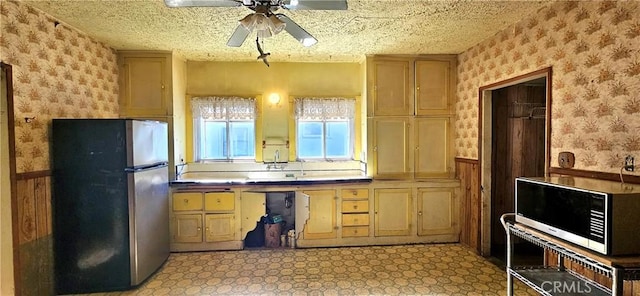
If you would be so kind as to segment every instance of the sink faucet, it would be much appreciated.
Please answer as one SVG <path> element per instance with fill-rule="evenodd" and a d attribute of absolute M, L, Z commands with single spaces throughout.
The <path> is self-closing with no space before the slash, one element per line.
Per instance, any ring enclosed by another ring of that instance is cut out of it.
<path fill-rule="evenodd" d="M 274 165 L 279 162 L 279 156 L 280 158 L 279 151 L 280 150 L 275 150 L 274 157 Z"/>

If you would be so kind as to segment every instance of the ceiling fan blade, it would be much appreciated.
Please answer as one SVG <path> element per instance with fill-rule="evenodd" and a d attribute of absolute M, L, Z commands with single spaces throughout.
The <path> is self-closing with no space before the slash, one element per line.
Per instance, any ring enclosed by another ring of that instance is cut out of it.
<path fill-rule="evenodd" d="M 250 33 L 250 31 L 245 28 L 242 24 L 238 24 L 238 25 L 233 33 L 229 39 L 227 43 L 227 46 L 234 47 L 240 47 L 246 39 L 247 37 Z"/>
<path fill-rule="evenodd" d="M 317 39 L 310 34 L 287 16 L 283 14 L 276 14 L 277 18 L 286 23 L 285 30 L 292 36 L 296 39 L 306 47 L 312 46 L 317 43 Z"/>
<path fill-rule="evenodd" d="M 287 9 L 296 10 L 347 10 L 347 0 L 284 0 L 283 4 Z"/>
<path fill-rule="evenodd" d="M 242 5 L 242 1 L 232 0 L 164 0 L 167 7 L 173 7 L 236 7 Z"/>

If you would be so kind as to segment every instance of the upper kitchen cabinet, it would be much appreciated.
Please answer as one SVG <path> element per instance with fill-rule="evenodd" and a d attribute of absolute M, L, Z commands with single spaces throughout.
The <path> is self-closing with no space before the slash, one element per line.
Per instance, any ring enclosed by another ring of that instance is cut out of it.
<path fill-rule="evenodd" d="M 123 51 L 119 52 L 120 84 L 120 114 L 122 117 L 143 116 L 168 116 L 173 115 L 172 64 L 172 53 L 153 52 Z"/>
<path fill-rule="evenodd" d="M 450 117 L 444 116 L 442 117 L 416 117 L 413 125 L 415 145 L 414 158 L 414 178 L 453 178 L 453 156 Z"/>
<path fill-rule="evenodd" d="M 186 61 L 182 58 L 169 52 L 151 51 L 118 51 L 119 74 L 119 97 L 120 117 L 156 120 L 167 122 L 169 130 L 169 168 L 174 168 L 176 164 L 182 163 L 185 156 L 186 145 L 185 114 L 186 78 Z M 175 179 L 175 171 L 170 169 L 170 179 Z"/>
<path fill-rule="evenodd" d="M 412 84 L 410 78 L 411 66 L 410 61 L 401 59 L 390 59 L 368 58 L 368 62 L 367 85 L 369 97 L 368 104 L 368 116 L 412 115 L 414 107 L 413 101 Z"/>
<path fill-rule="evenodd" d="M 455 72 L 456 62 L 455 58 L 449 58 L 442 60 L 419 60 L 415 61 L 415 87 L 416 115 L 445 115 L 452 113 L 452 97 L 455 92 L 454 88 L 456 81 Z"/>
<path fill-rule="evenodd" d="M 456 81 L 456 55 L 450 55 L 390 56 L 372 56 L 367 58 L 367 68 L 368 116 L 439 115 L 451 114 Z"/>
<path fill-rule="evenodd" d="M 413 171 L 411 167 L 412 157 L 411 140 L 410 125 L 412 121 L 411 117 L 405 116 L 399 117 L 378 117 L 369 120 L 369 153 L 371 166 L 374 178 L 383 179 L 411 179 L 413 176 Z"/>

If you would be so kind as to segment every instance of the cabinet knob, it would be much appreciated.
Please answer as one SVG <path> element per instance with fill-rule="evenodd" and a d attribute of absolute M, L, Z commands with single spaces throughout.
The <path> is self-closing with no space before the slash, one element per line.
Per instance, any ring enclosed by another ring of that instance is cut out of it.
<path fill-rule="evenodd" d="M 419 91 L 420 89 L 419 85 L 418 87 L 417 85 L 416 90 Z"/>
<path fill-rule="evenodd" d="M 352 191 L 353 196 L 354 195 L 358 195 L 358 193 L 355 189 L 354 191 Z"/>
<path fill-rule="evenodd" d="M 422 215 L 422 211 L 419 211 L 418 214 L 420 217 Z"/>
<path fill-rule="evenodd" d="M 184 199 L 184 203 L 188 203 L 189 200 L 188 199 Z"/>
<path fill-rule="evenodd" d="M 216 203 L 221 203 L 221 201 L 219 197 L 216 201 L 218 202 Z"/>
<path fill-rule="evenodd" d="M 359 207 L 356 205 L 354 205 L 353 208 L 356 209 Z"/>

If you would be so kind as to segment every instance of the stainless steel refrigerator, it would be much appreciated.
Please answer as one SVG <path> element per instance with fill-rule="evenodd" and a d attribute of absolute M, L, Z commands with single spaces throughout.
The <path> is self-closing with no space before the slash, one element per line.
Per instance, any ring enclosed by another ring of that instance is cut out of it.
<path fill-rule="evenodd" d="M 56 294 L 68 294 L 127 290 L 140 284 L 162 266 L 169 254 L 168 144 L 167 123 L 126 119 L 54 119 L 52 123 L 52 155 L 53 193 L 52 200 Z"/>

